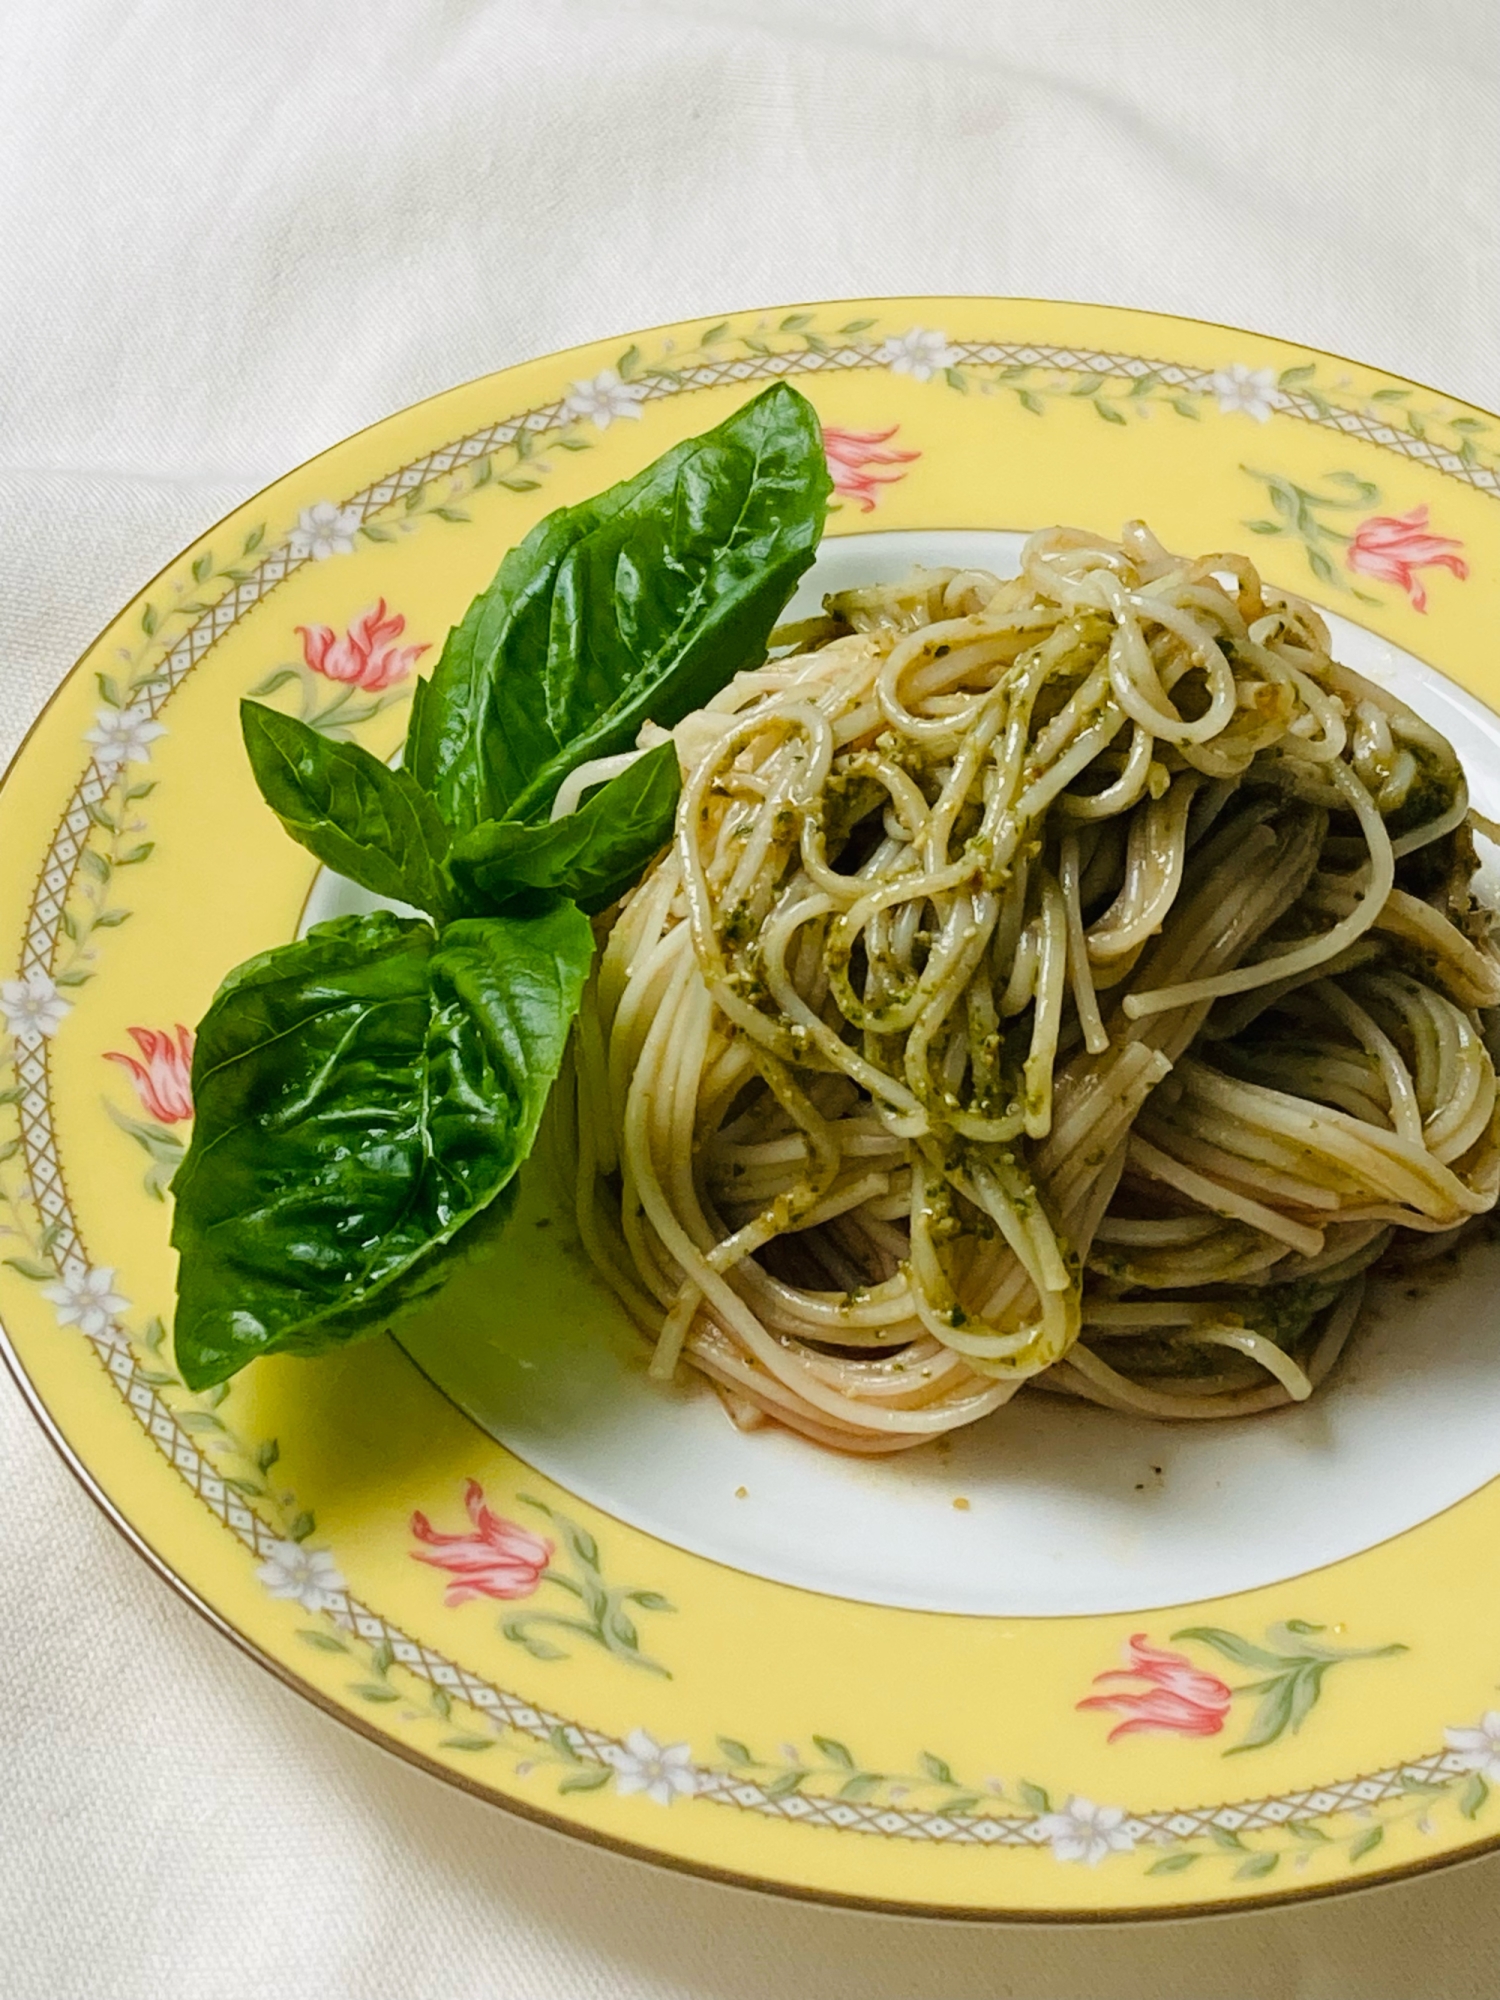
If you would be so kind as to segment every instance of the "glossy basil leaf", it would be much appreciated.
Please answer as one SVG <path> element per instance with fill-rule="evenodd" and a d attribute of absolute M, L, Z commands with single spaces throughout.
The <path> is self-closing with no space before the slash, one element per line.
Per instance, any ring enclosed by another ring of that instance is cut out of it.
<path fill-rule="evenodd" d="M 493 908 L 521 890 L 553 890 L 569 897 L 590 913 L 605 909 L 633 884 L 670 838 L 681 779 L 675 744 L 668 742 L 649 752 L 594 793 L 574 812 L 546 825 L 527 825 L 513 821 L 488 821 L 455 843 L 450 865 L 458 889 L 474 902 Z"/>
<path fill-rule="evenodd" d="M 391 1316 L 443 1282 L 454 1257 L 483 1242 L 505 1215 L 507 1186 L 530 1149 L 582 990 L 594 945 L 588 920 L 570 903 L 543 897 L 530 910 L 434 927 L 384 914 L 340 919 L 245 963 L 224 982 L 199 1029 L 192 1073 L 197 1123 L 175 1182 L 174 1244 L 180 1256 L 174 1351 L 183 1381 L 196 1390 L 225 1379 L 258 1355 L 279 1351 L 310 1354 L 389 1325 Z"/>
<path fill-rule="evenodd" d="M 456 836 L 489 821 L 542 819 L 565 775 L 585 761 L 630 749 L 645 719 L 668 727 L 762 657 L 772 627 L 819 543 L 831 488 L 817 415 L 798 391 L 778 383 L 706 433 L 670 450 L 647 470 L 594 499 L 554 512 L 506 557 L 494 582 L 450 635 L 409 731 L 405 763 L 430 794 Z"/>
<path fill-rule="evenodd" d="M 333 741 L 294 717 L 249 700 L 241 702 L 241 725 L 247 752 L 261 793 L 290 835 L 329 867 L 375 892 L 426 911 L 440 924 L 458 912 L 444 865 L 450 836 L 430 798 L 405 770 L 392 769 L 356 743 Z"/>

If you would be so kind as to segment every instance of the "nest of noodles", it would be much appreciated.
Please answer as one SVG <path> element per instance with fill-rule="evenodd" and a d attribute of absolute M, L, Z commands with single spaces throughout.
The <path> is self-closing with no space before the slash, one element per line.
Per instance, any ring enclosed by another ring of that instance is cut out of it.
<path fill-rule="evenodd" d="M 583 1239 L 593 1261 L 655 1345 L 654 1373 L 687 1363 L 711 1378 L 737 1423 L 776 1422 L 843 1450 L 898 1450 L 985 1415 L 1027 1383 L 1173 1419 L 1245 1415 L 1306 1397 L 1328 1373 L 1357 1316 L 1365 1274 L 1401 1231 L 1445 1239 L 1495 1203 L 1500 1176 L 1494 1059 L 1500 966 L 1471 886 L 1476 864 L 1466 782 L 1449 743 L 1401 703 L 1337 663 L 1314 610 L 1269 589 L 1242 555 L 1173 556 L 1137 522 L 1115 543 L 1061 528 L 1031 537 L 1017 577 L 929 570 L 893 586 L 846 591 L 674 731 L 685 779 L 672 846 L 602 926 L 604 941 L 556 1106 Z"/>

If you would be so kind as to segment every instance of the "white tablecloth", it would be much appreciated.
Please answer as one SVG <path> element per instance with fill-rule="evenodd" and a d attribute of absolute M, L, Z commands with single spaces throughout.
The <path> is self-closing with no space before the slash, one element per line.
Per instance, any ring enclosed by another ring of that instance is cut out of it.
<path fill-rule="evenodd" d="M 0 750 L 7 754 L 70 661 L 122 600 L 197 531 L 263 482 L 364 423 L 451 382 L 587 337 L 745 305 L 888 292 L 1034 293 L 1156 307 L 1286 333 L 1500 405 L 1500 12 L 1491 0 L 1078 0 L 1048 7 L 1022 0 L 285 0 L 13 0 L 0 11 Z M 448 1791 L 308 1709 L 216 1636 L 146 1571 L 74 1486 L 7 1383 L 0 1394 L 0 1986 L 5 1996 L 217 1996 L 712 2000 L 992 2000 L 999 1995 L 1478 2000 L 1500 1984 L 1500 1861 L 1330 1905 L 1147 1932 L 945 1929 L 780 1903 L 674 1877 L 571 1844 Z"/>

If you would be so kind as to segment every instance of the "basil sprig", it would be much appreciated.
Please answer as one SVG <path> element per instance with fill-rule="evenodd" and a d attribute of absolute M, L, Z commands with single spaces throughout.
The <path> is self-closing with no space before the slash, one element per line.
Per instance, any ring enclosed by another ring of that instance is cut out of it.
<path fill-rule="evenodd" d="M 566 1044 L 594 950 L 588 915 L 613 903 L 668 840 L 680 782 L 673 745 L 650 751 L 556 822 L 547 817 L 560 784 L 583 763 L 631 749 L 643 721 L 670 726 L 763 656 L 770 631 L 821 537 L 830 487 L 816 415 L 799 393 L 780 384 L 599 498 L 554 512 L 516 548 L 449 638 L 431 680 L 418 683 L 400 768 L 255 702 L 241 705 L 245 743 L 260 790 L 290 835 L 333 870 L 425 916 L 345 917 L 252 959 L 225 979 L 200 1026 L 193 1067 L 196 1128 L 174 1183 L 173 1243 L 180 1255 L 174 1346 L 183 1381 L 201 1390 L 267 1352 L 313 1353 L 381 1329 L 444 1282 L 456 1260 L 486 1246 L 502 1227 Z"/>

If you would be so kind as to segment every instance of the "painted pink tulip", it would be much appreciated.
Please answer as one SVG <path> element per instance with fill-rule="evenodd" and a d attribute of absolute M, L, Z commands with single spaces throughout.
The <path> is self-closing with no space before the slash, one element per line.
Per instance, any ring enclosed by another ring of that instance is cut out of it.
<path fill-rule="evenodd" d="M 418 657 L 430 648 L 425 644 L 396 645 L 405 629 L 404 615 L 389 612 L 383 598 L 359 613 L 341 638 L 327 625 L 298 626 L 307 667 L 331 680 L 355 684 L 369 692 L 377 692 L 406 679 Z"/>
<path fill-rule="evenodd" d="M 1427 595 L 1419 571 L 1425 568 L 1446 568 L 1459 580 L 1467 579 L 1468 566 L 1461 555 L 1462 541 L 1429 532 L 1428 508 L 1425 503 L 1400 516 L 1372 516 L 1360 524 L 1345 553 L 1349 570 L 1401 587 L 1406 592 L 1414 609 L 1423 613 L 1427 608 Z"/>
<path fill-rule="evenodd" d="M 879 431 L 863 431 L 824 426 L 823 437 L 826 457 L 835 492 L 846 498 L 856 500 L 865 512 L 873 510 L 881 487 L 902 479 L 907 475 L 898 471 L 874 472 L 871 467 L 892 467 L 913 462 L 921 456 L 920 451 L 881 450 L 899 429 L 898 425 Z"/>
<path fill-rule="evenodd" d="M 120 1064 L 129 1071 L 142 1108 L 156 1121 L 169 1125 L 189 1119 L 195 1114 L 191 1092 L 191 1067 L 195 1038 L 192 1030 L 178 1023 L 174 1037 L 170 1032 L 137 1026 L 128 1029 L 144 1060 L 119 1052 L 106 1052 L 104 1059 Z"/>
<path fill-rule="evenodd" d="M 453 1579 L 445 1591 L 445 1603 L 452 1608 L 480 1595 L 504 1600 L 531 1596 L 550 1561 L 554 1546 L 519 1524 L 497 1515 L 484 1504 L 483 1488 L 472 1479 L 466 1483 L 465 1502 L 474 1531 L 467 1534 L 446 1534 L 433 1529 L 424 1513 L 414 1512 L 410 1524 L 412 1534 L 435 1552 L 411 1551 L 414 1560 L 448 1571 Z"/>
<path fill-rule="evenodd" d="M 1231 1701 L 1231 1689 L 1217 1677 L 1200 1670 L 1183 1654 L 1150 1646 L 1145 1634 L 1134 1634 L 1126 1647 L 1127 1666 L 1095 1676 L 1095 1686 L 1109 1682 L 1138 1680 L 1147 1684 L 1143 1688 L 1091 1696 L 1075 1704 L 1081 1710 L 1101 1710 L 1120 1714 L 1125 1718 L 1110 1731 L 1109 1742 L 1132 1733 L 1156 1731 L 1192 1737 L 1217 1734 L 1223 1727 Z"/>

